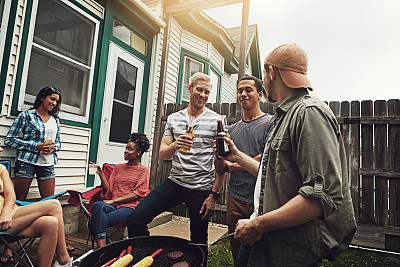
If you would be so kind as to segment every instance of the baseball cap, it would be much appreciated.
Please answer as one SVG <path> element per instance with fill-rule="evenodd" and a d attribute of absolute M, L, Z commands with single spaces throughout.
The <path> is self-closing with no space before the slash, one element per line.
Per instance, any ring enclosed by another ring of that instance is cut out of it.
<path fill-rule="evenodd" d="M 309 90 L 313 90 L 307 76 L 307 67 L 308 61 L 307 56 L 304 50 L 295 44 L 284 44 L 272 50 L 266 58 L 264 64 L 273 66 L 279 69 L 282 79 L 286 86 L 293 88 L 300 88 L 305 87 L 309 89 Z"/>

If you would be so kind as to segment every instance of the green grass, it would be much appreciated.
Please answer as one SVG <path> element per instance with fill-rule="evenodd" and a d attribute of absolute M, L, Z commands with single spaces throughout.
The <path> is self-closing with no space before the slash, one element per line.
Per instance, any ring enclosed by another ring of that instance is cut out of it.
<path fill-rule="evenodd" d="M 363 250 L 355 249 L 349 249 L 340 255 L 334 262 L 330 262 L 325 260 L 317 266 L 324 267 L 344 267 L 342 266 L 351 267 L 400 267 L 400 257 L 395 257 L 379 253 L 379 254 L 372 252 Z M 208 259 L 208 267 L 224 267 L 233 266 L 233 260 L 229 243 L 229 239 L 220 241 L 217 245 L 210 248 Z"/>
<path fill-rule="evenodd" d="M 216 245 L 211 247 L 209 247 L 209 252 L 208 259 L 207 263 L 209 267 L 217 267 L 234 266 L 233 258 L 232 257 L 230 245 L 229 238 L 222 240 Z"/>

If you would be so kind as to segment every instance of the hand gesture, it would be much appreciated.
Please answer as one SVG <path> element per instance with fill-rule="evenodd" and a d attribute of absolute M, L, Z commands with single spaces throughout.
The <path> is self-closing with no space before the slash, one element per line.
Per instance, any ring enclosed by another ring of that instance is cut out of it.
<path fill-rule="evenodd" d="M 100 175 L 102 172 L 103 174 L 103 171 L 101 167 L 95 163 L 91 162 L 90 161 L 90 165 L 92 165 L 97 169 L 96 172 L 96 173 Z"/>
<path fill-rule="evenodd" d="M 56 146 L 54 142 L 52 141 L 50 142 L 38 143 L 36 146 L 36 150 L 38 150 L 42 152 L 44 154 L 48 154 L 53 152 L 54 151 L 55 151 Z"/>
<path fill-rule="evenodd" d="M 12 225 L 12 220 L 11 213 L 3 211 L 0 215 L 0 229 L 1 231 L 5 231 L 9 229 Z"/>
<path fill-rule="evenodd" d="M 235 239 L 237 239 L 242 243 L 250 244 L 254 244 L 255 243 L 261 239 L 263 233 L 259 229 L 254 221 L 255 220 L 245 219 L 240 219 L 236 225 L 235 232 L 235 236 L 234 234 Z"/>
<path fill-rule="evenodd" d="M 193 140 L 194 136 L 184 135 L 180 135 L 176 141 L 175 142 L 176 146 L 176 150 L 184 148 L 190 150 L 193 144 Z"/>
<path fill-rule="evenodd" d="M 216 201 L 214 197 L 210 195 L 205 201 L 204 201 L 199 213 L 202 214 L 204 211 L 204 215 L 200 218 L 203 220 L 206 220 L 213 216 L 213 215 L 215 211 L 215 207 Z"/>

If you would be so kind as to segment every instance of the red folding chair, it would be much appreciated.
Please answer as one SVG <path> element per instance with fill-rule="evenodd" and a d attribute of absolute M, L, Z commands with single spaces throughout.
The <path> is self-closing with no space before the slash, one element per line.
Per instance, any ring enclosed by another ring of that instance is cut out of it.
<path fill-rule="evenodd" d="M 93 235 L 90 230 L 89 225 L 90 220 L 92 216 L 91 212 L 91 208 L 94 202 L 102 200 L 101 195 L 102 189 L 101 185 L 94 188 L 84 192 L 80 192 L 75 190 L 69 190 L 67 191 L 70 195 L 68 202 L 73 205 L 81 207 L 85 215 L 88 219 L 88 223 L 89 233 L 87 237 L 85 248 L 83 253 L 86 253 L 89 241 L 91 239 L 92 248 L 94 248 L 94 242 L 95 240 Z M 126 226 L 126 220 L 116 225 L 110 226 L 116 229 L 109 237 L 107 234 L 107 242 L 111 244 L 111 237 L 116 234 L 120 234 L 123 239 L 127 239 L 124 233 Z M 108 181 L 115 166 L 116 165 L 105 163 L 103 166 L 103 171 L 105 175 Z M 90 200 L 86 208 L 83 203 L 83 199 Z"/>

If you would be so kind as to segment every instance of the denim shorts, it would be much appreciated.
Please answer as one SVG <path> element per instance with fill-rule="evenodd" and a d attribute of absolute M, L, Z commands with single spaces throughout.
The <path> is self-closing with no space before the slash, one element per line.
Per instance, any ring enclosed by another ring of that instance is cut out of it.
<path fill-rule="evenodd" d="M 36 165 L 26 162 L 17 160 L 15 163 L 15 166 L 14 170 L 15 176 L 23 178 L 30 178 L 30 179 L 34 178 L 35 174 L 38 181 L 46 180 L 55 178 L 54 165 L 48 166 L 40 166 Z"/>

